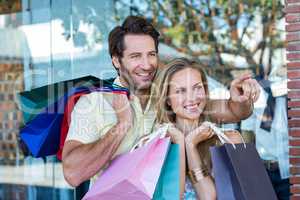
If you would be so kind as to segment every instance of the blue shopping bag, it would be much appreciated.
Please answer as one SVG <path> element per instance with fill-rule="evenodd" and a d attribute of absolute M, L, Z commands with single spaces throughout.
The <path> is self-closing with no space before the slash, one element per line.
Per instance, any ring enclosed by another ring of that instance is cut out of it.
<path fill-rule="evenodd" d="M 266 170 L 263 164 L 255 147 L 252 143 L 240 144 L 235 144 L 235 149 L 231 144 L 227 144 L 227 143 L 221 146 L 216 146 L 210 147 L 213 168 L 212 169 L 214 175 L 218 200 L 277 200 L 276 195 L 271 182 L 269 178 Z"/>
<path fill-rule="evenodd" d="M 154 195 L 153 196 L 153 200 L 171 200 L 180 199 L 180 158 L 179 145 L 177 144 L 171 144 L 168 154 L 161 172 L 158 182 L 156 186 Z"/>
<path fill-rule="evenodd" d="M 127 95 L 129 91 L 125 88 L 110 86 L 106 86 L 97 88 L 93 87 L 82 87 L 74 88 L 58 100 L 58 101 L 47 107 L 40 113 L 22 128 L 20 132 L 20 136 L 22 140 L 27 146 L 31 153 L 35 157 L 43 157 L 51 155 L 55 155 L 59 149 L 60 141 L 60 133 L 61 125 L 64 113 L 64 108 L 69 97 L 79 92 L 87 94 L 91 92 L 126 92 Z"/>
<path fill-rule="evenodd" d="M 59 132 L 63 115 L 63 112 L 53 112 L 56 108 L 58 104 L 55 103 L 39 114 L 20 131 L 20 136 L 21 138 L 27 146 L 29 150 L 34 157 L 42 157 L 55 154 L 58 150 L 59 144 Z"/>

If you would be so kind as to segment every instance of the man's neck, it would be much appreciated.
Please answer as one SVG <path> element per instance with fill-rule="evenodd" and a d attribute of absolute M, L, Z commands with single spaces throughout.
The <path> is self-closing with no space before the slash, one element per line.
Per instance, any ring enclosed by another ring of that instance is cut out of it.
<path fill-rule="evenodd" d="M 120 77 L 120 81 L 123 86 L 129 89 L 130 93 L 138 97 L 139 101 L 140 101 L 143 112 L 145 110 L 149 99 L 151 90 L 150 88 L 148 89 L 140 89 L 134 88 L 132 85 L 134 84 L 130 84 L 122 77 Z"/>
<path fill-rule="evenodd" d="M 138 97 L 140 101 L 143 112 L 145 110 L 150 96 L 150 89 L 146 89 L 148 90 L 136 90 L 134 91 L 134 95 Z"/>

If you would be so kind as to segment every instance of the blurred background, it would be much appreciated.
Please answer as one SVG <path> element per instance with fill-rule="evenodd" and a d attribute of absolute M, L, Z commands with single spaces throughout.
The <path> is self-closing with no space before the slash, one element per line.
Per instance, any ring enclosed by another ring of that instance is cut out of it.
<path fill-rule="evenodd" d="M 19 92 L 28 90 L 57 82 L 76 78 L 91 75 L 101 78 L 110 78 L 116 75 L 109 56 L 107 42 L 109 31 L 115 26 L 121 23 L 129 15 L 143 15 L 156 26 L 161 35 L 159 49 L 161 65 L 173 58 L 182 56 L 192 58 L 205 65 L 209 78 L 209 85 L 211 98 L 229 98 L 228 88 L 231 80 L 245 73 L 250 73 L 260 82 L 262 94 L 255 106 L 256 111 L 249 119 L 237 124 L 224 125 L 224 128 L 233 127 L 242 131 L 247 141 L 264 143 L 270 135 L 262 137 L 255 137 L 263 121 L 267 127 L 265 130 L 269 132 L 276 107 L 269 106 L 279 97 L 286 97 L 287 91 L 287 85 L 285 51 L 285 25 L 283 9 L 285 1 L 263 0 L 236 1 L 232 0 L 61 0 L 0 0 L 0 200 L 9 199 L 50 199 L 61 200 L 76 199 L 76 192 L 64 180 L 61 164 L 55 157 L 39 158 L 31 157 L 19 140 L 19 130 L 23 125 L 22 117 L 17 96 Z M 284 129 L 272 139 L 287 142 L 287 124 L 281 121 Z M 263 158 L 265 152 L 259 150 L 257 145 L 259 153 Z M 286 105 L 281 102 L 281 106 L 286 110 Z"/>

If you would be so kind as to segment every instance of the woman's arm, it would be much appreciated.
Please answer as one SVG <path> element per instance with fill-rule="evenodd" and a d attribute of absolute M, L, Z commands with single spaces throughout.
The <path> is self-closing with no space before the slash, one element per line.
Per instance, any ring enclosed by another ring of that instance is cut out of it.
<path fill-rule="evenodd" d="M 188 165 L 188 170 L 193 174 L 195 174 L 196 180 L 194 181 L 193 186 L 196 192 L 199 199 L 202 200 L 212 200 L 216 199 L 216 191 L 214 183 L 211 176 L 207 173 L 206 168 L 201 161 L 199 153 L 195 145 L 192 144 L 188 142 L 186 144 L 186 153 Z M 201 170 L 205 170 L 203 171 L 201 173 Z"/>
<path fill-rule="evenodd" d="M 188 170 L 192 176 L 191 179 L 193 183 L 193 186 L 196 192 L 199 199 L 202 200 L 212 200 L 216 199 L 216 191 L 214 183 L 212 178 L 208 172 L 208 169 L 203 164 L 200 157 L 197 147 L 198 144 L 211 138 L 214 134 L 211 128 L 202 125 L 189 133 L 185 138 L 185 145 L 187 161 L 188 166 Z"/>

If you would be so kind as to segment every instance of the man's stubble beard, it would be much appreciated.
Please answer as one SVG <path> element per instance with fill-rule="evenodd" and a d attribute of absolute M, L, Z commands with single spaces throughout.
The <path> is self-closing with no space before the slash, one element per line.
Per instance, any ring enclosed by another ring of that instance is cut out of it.
<path fill-rule="evenodd" d="M 131 76 L 127 69 L 126 69 L 122 63 L 121 62 L 121 66 L 120 71 L 122 71 L 122 76 L 121 78 L 126 82 L 128 90 L 130 91 L 137 94 L 146 94 L 150 95 L 151 86 L 152 86 L 154 79 L 155 75 L 156 77 L 157 69 L 155 72 L 151 81 L 152 82 L 148 84 L 150 85 L 145 88 L 143 86 L 142 88 L 136 87 L 138 86 L 137 83 L 135 83 L 133 78 Z"/>

